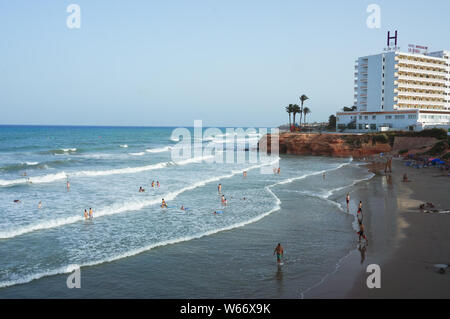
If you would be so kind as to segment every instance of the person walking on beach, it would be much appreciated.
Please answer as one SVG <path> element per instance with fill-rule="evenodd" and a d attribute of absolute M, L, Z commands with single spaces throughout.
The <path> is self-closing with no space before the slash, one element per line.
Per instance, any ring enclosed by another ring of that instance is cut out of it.
<path fill-rule="evenodd" d="M 364 233 L 364 226 L 362 222 L 359 222 L 359 229 L 360 229 L 358 233 L 359 237 L 359 243 L 361 243 L 361 238 L 365 238 L 364 239 L 367 245 L 368 243 L 368 242 L 367 238 Z"/>
<path fill-rule="evenodd" d="M 284 252 L 284 250 L 280 243 L 279 242 L 275 249 L 273 255 L 275 255 L 276 253 L 277 259 L 277 264 L 280 265 L 281 265 L 281 260 L 283 256 Z"/>
<path fill-rule="evenodd" d="M 362 206 L 362 202 L 360 201 L 358 208 L 357 214 L 358 222 L 361 222 L 362 224 L 363 219 Z"/>
<path fill-rule="evenodd" d="M 347 211 L 349 211 L 349 207 L 350 197 L 349 193 L 347 193 L 346 197 Z"/>

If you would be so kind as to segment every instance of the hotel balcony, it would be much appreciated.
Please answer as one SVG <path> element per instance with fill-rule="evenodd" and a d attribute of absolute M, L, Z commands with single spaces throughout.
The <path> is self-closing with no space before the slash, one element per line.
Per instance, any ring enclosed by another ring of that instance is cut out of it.
<path fill-rule="evenodd" d="M 400 96 L 404 96 L 419 97 L 431 98 L 444 99 L 446 95 L 440 94 L 425 93 L 407 92 L 399 91 L 398 94 L 400 99 Z"/>
<path fill-rule="evenodd" d="M 404 80 L 418 81 L 422 82 L 435 83 L 445 84 L 448 82 L 444 79 L 425 78 L 422 78 L 424 77 L 405 75 L 404 75 L 396 73 L 395 74 L 394 76 Z"/>
<path fill-rule="evenodd" d="M 432 101 L 425 101 L 411 100 L 399 98 L 397 99 L 399 105 L 401 104 L 416 105 L 421 106 L 444 107 L 446 103 L 442 102 Z M 394 100 L 395 102 L 395 97 Z"/>
<path fill-rule="evenodd" d="M 403 66 L 399 66 L 398 69 L 399 72 L 406 72 L 424 75 L 432 75 L 444 77 L 448 75 L 447 71 L 439 71 L 441 72 L 435 71 L 427 70 L 412 68 Z"/>
<path fill-rule="evenodd" d="M 446 65 L 443 61 L 442 63 L 437 61 L 435 62 L 437 63 L 426 62 L 422 62 L 406 59 L 399 59 L 395 61 L 398 61 L 399 63 L 412 65 L 419 66 L 435 68 L 441 68 L 445 69 Z"/>
<path fill-rule="evenodd" d="M 395 81 L 398 82 L 393 84 L 396 85 L 400 88 L 404 88 L 417 89 L 427 90 L 444 91 L 445 89 L 445 87 L 441 86 L 428 85 L 422 84 L 411 84 Z"/>

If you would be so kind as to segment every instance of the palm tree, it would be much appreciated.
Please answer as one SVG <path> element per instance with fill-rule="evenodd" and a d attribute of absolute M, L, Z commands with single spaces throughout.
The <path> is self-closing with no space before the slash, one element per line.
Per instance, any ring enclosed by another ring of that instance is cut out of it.
<path fill-rule="evenodd" d="M 291 128 L 291 114 L 293 113 L 293 109 L 292 104 L 289 104 L 289 105 L 285 107 L 286 112 L 289 114 L 289 128 Z"/>
<path fill-rule="evenodd" d="M 303 109 L 304 119 L 304 124 L 306 124 L 306 115 L 312 112 L 311 111 L 308 107 L 306 107 Z"/>
<path fill-rule="evenodd" d="M 306 95 L 301 95 L 299 98 L 301 102 L 301 106 L 300 119 L 300 123 L 301 125 L 301 121 L 303 112 L 303 106 L 305 101 L 309 99 Z"/>
<path fill-rule="evenodd" d="M 302 113 L 301 112 L 301 111 L 300 107 L 296 104 L 294 104 L 293 107 L 293 115 L 294 113 L 293 118 L 293 119 L 295 125 L 295 120 L 296 114 Z"/>

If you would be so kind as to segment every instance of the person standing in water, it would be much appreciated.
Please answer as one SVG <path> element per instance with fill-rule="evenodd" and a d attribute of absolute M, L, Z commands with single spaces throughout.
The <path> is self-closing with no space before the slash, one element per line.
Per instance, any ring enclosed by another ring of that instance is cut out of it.
<path fill-rule="evenodd" d="M 346 198 L 347 207 L 347 211 L 349 211 L 349 207 L 350 197 L 349 193 L 347 193 Z"/>
<path fill-rule="evenodd" d="M 220 194 L 222 189 L 222 185 L 220 183 L 218 186 L 218 193 Z"/>
<path fill-rule="evenodd" d="M 67 186 L 67 191 L 70 191 L 70 183 L 68 179 L 66 184 Z"/>
<path fill-rule="evenodd" d="M 168 207 L 166 202 L 165 201 L 163 197 L 162 201 L 161 208 L 167 208 Z"/>
<path fill-rule="evenodd" d="M 158 180 L 156 183 L 157 188 L 161 187 L 160 186 L 160 184 Z"/>
<path fill-rule="evenodd" d="M 281 265 L 281 261 L 284 253 L 284 250 L 280 243 L 279 242 L 275 249 L 273 254 L 275 255 L 276 253 L 277 257 L 277 264 L 280 265 Z"/>
<path fill-rule="evenodd" d="M 93 211 L 91 207 L 89 210 L 89 219 L 93 219 Z"/>
<path fill-rule="evenodd" d="M 155 181 L 153 180 L 151 184 L 152 188 L 156 187 L 155 186 Z"/>
<path fill-rule="evenodd" d="M 84 211 L 84 217 L 86 221 L 89 217 L 88 218 L 88 213 L 86 209 Z"/>
<path fill-rule="evenodd" d="M 42 204 L 41 200 L 38 204 L 38 209 L 41 209 L 42 208 Z"/>

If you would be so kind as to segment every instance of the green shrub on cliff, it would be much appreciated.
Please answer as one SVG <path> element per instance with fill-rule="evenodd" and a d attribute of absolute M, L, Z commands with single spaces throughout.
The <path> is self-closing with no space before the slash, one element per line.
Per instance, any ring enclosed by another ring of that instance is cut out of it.
<path fill-rule="evenodd" d="M 377 134 L 373 136 L 373 142 L 377 143 L 381 143 L 385 144 L 389 142 L 389 138 L 386 134 L 382 133 L 383 134 Z"/>
<path fill-rule="evenodd" d="M 442 153 L 449 148 L 449 145 L 447 141 L 441 141 L 437 143 L 427 152 L 424 154 L 431 155 L 438 155 Z"/>

